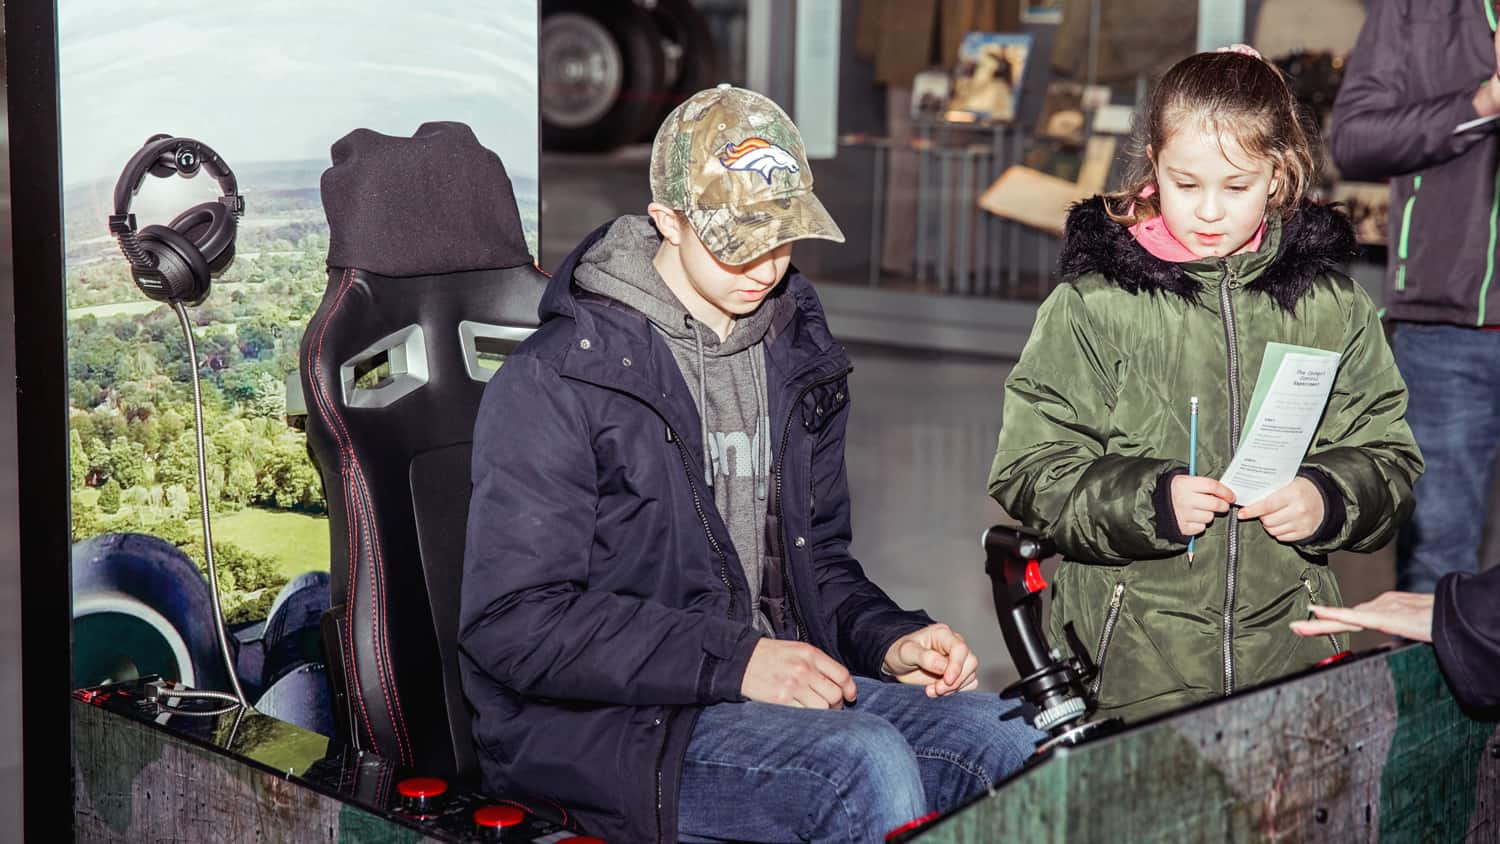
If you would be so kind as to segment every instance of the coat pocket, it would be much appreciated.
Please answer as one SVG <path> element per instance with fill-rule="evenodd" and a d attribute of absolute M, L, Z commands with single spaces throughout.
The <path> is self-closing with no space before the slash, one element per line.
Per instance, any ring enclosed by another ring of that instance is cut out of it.
<path fill-rule="evenodd" d="M 1094 655 L 1095 675 L 1089 686 L 1089 696 L 1097 703 L 1104 676 L 1104 670 L 1109 648 L 1112 642 L 1123 606 L 1125 583 L 1121 581 L 1114 586 Z"/>
<path fill-rule="evenodd" d="M 1309 575 L 1303 575 L 1302 584 L 1307 593 L 1309 606 L 1305 612 L 1305 619 L 1310 620 L 1315 617 L 1310 609 L 1310 605 L 1318 603 L 1319 588 Z M 1331 655 L 1335 655 L 1343 651 L 1336 636 L 1330 633 L 1324 637 L 1331 647 Z"/>
<path fill-rule="evenodd" d="M 1259 646 L 1244 644 L 1242 662 L 1243 688 L 1272 681 L 1294 671 L 1298 671 L 1342 650 L 1336 637 L 1327 635 L 1310 638 L 1299 636 L 1288 629 L 1289 622 L 1314 618 L 1309 605 L 1327 598 L 1327 592 L 1316 571 L 1310 568 L 1304 570 L 1278 601 L 1268 604 L 1252 617 L 1245 618 L 1244 629 L 1258 628 Z"/>

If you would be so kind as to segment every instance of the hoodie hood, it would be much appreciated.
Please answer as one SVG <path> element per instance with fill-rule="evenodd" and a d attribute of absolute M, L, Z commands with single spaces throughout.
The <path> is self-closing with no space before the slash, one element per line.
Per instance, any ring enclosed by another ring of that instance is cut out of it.
<path fill-rule="evenodd" d="M 1284 221 L 1272 215 L 1258 250 L 1222 259 L 1208 258 L 1179 263 L 1165 261 L 1152 255 L 1131 234 L 1127 227 L 1109 218 L 1102 197 L 1097 196 L 1076 204 L 1070 211 L 1059 261 L 1059 272 L 1065 280 L 1096 272 L 1127 292 L 1175 295 L 1196 303 L 1207 282 L 1217 277 L 1226 265 L 1247 282 L 1246 289 L 1265 292 L 1284 310 L 1290 313 L 1318 276 L 1340 267 L 1355 254 L 1356 243 L 1352 225 L 1336 205 L 1306 203 Z"/>
<path fill-rule="evenodd" d="M 782 297 L 768 296 L 762 306 L 751 313 L 736 318 L 730 335 L 721 342 L 713 330 L 694 318 L 662 279 L 653 262 L 662 238 L 646 215 L 627 215 L 617 219 L 596 242 L 584 252 L 573 272 L 573 280 L 579 287 L 620 302 L 638 311 L 666 336 L 675 340 L 701 340 L 706 355 L 726 356 L 739 353 L 761 341 L 775 318 Z"/>

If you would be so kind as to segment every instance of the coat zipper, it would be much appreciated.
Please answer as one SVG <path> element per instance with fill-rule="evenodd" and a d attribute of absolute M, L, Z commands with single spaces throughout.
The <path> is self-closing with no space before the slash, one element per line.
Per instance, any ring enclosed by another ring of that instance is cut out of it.
<path fill-rule="evenodd" d="M 1099 690 L 1102 684 L 1102 675 L 1105 657 L 1114 633 L 1122 607 L 1125 585 L 1122 580 L 1114 588 L 1107 615 L 1095 653 L 1095 676 L 1090 684 L 1089 693 L 1097 706 Z"/>
<path fill-rule="evenodd" d="M 790 405 L 781 439 L 775 471 L 777 523 L 781 535 L 777 537 L 780 544 L 780 554 L 788 608 L 792 617 L 798 641 L 808 642 L 808 635 L 796 600 L 794 584 L 791 577 L 790 556 L 786 541 L 786 525 L 782 487 L 783 472 L 790 431 L 795 413 L 802 400 L 812 389 L 847 376 L 852 371 L 850 367 L 827 377 L 811 382 L 802 388 Z"/>
<path fill-rule="evenodd" d="M 728 575 L 727 557 L 714 535 L 702 503 L 686 448 L 681 439 L 669 426 L 667 430 L 669 438 L 677 445 L 686 475 L 690 485 L 694 506 L 709 542 L 719 559 L 719 576 L 729 592 L 729 603 L 726 613 L 726 618 L 732 618 L 737 592 Z"/>
<path fill-rule="evenodd" d="M 1229 454 L 1235 454 L 1240 437 L 1240 386 L 1236 328 L 1231 296 L 1230 285 L 1236 279 L 1226 260 L 1221 258 L 1219 263 L 1223 273 L 1220 284 L 1220 311 L 1227 345 L 1229 402 Z M 1238 520 L 1231 517 L 1227 534 L 1226 587 L 1222 616 L 1223 632 L 1223 694 L 1227 696 L 1235 690 L 1233 650 L 1234 611 L 1237 586 L 1238 540 Z"/>
<path fill-rule="evenodd" d="M 1308 593 L 1310 603 L 1316 603 L 1316 593 L 1309 578 L 1303 577 L 1302 583 Z M 1327 636 L 1334 654 L 1340 653 L 1341 649 L 1335 635 L 1330 633 Z M 1314 617 L 1309 609 L 1308 618 Z"/>
<path fill-rule="evenodd" d="M 719 576 L 729 592 L 729 601 L 725 616 L 732 619 L 737 593 L 736 589 L 728 575 L 727 557 L 714 535 L 704 509 L 686 447 L 681 438 L 669 425 L 666 434 L 677 446 L 692 495 L 694 507 L 709 542 L 720 561 Z M 672 721 L 678 711 L 674 709 L 662 723 L 662 734 L 656 760 L 655 771 L 657 842 L 663 841 L 663 768 Z"/>
<path fill-rule="evenodd" d="M 657 719 L 657 724 L 661 726 L 662 733 L 657 755 L 655 771 L 657 839 L 658 844 L 663 841 L 664 824 L 663 819 L 664 800 L 663 789 L 663 771 L 665 756 L 668 745 L 668 737 L 672 722 L 677 713 L 675 709 L 663 719 Z"/>

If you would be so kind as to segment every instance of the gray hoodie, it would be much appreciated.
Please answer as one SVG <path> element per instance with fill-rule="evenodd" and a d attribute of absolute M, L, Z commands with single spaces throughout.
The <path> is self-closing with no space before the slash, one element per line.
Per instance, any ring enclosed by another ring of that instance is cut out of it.
<path fill-rule="evenodd" d="M 652 262 L 662 240 L 648 216 L 622 216 L 581 258 L 572 278 L 586 290 L 614 299 L 644 314 L 670 348 L 699 411 L 707 483 L 713 490 L 715 503 L 727 526 L 750 588 L 750 606 L 756 607 L 755 624 L 764 632 L 774 635 L 771 623 L 759 607 L 765 551 L 765 527 L 771 450 L 763 339 L 773 320 L 780 300 L 772 299 L 754 312 L 737 318 L 728 337 L 722 343 L 714 331 L 693 318 L 661 277 Z"/>

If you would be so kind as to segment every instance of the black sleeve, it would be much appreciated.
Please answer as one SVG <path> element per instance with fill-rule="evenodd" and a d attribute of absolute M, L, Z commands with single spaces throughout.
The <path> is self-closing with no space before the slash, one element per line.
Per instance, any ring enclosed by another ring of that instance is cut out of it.
<path fill-rule="evenodd" d="M 1324 507 L 1323 521 L 1313 534 L 1295 544 L 1304 545 L 1312 545 L 1325 542 L 1339 535 L 1346 521 L 1346 508 L 1343 497 L 1334 481 L 1322 470 L 1310 467 L 1305 467 L 1298 471 L 1298 476 L 1307 478 L 1315 487 L 1321 496 Z"/>
<path fill-rule="evenodd" d="M 1445 576 L 1437 583 L 1433 614 L 1433 643 L 1441 667 L 1460 703 L 1468 707 L 1490 709 L 1500 706 L 1500 568 L 1493 568 L 1481 574 L 1452 573 Z"/>
<path fill-rule="evenodd" d="M 1478 116 L 1471 101 L 1484 78 L 1478 77 L 1462 89 L 1418 99 L 1410 91 L 1412 70 L 1420 56 L 1434 51 L 1456 51 L 1452 45 L 1413 43 L 1403 0 L 1375 0 L 1351 53 L 1333 111 L 1329 139 L 1330 153 L 1343 178 L 1362 181 L 1375 181 L 1427 169 L 1456 157 L 1492 133 L 1488 129 L 1453 135 L 1455 126 Z"/>

